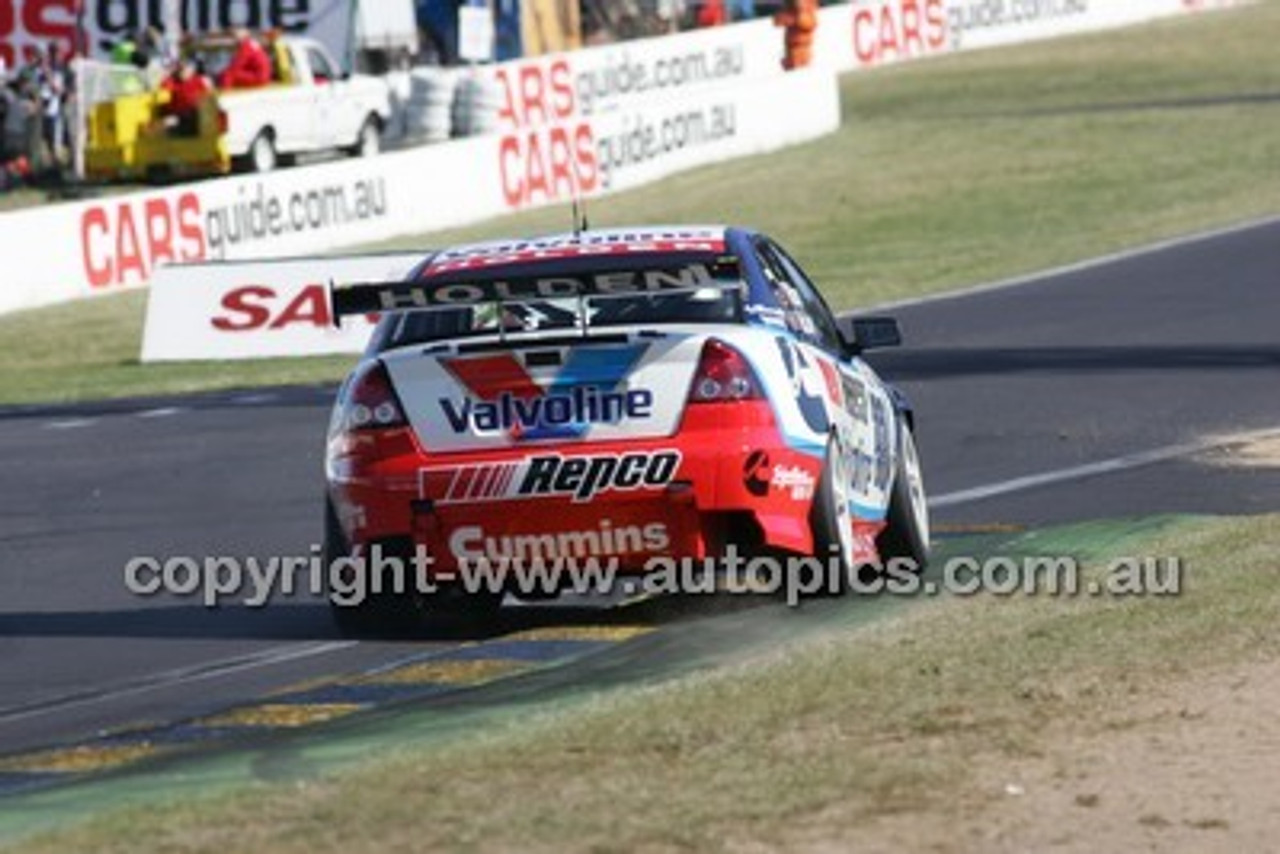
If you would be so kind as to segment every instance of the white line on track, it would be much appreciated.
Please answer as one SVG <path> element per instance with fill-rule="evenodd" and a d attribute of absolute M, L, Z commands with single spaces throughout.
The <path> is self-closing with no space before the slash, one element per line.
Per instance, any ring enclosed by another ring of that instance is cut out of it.
<path fill-rule="evenodd" d="M 89 426 L 95 423 L 97 419 L 91 418 L 72 418 L 52 421 L 45 424 L 46 429 L 61 430 L 77 429 Z"/>
<path fill-rule="evenodd" d="M 126 682 L 114 688 L 86 691 L 0 710 L 0 724 L 11 722 L 64 709 L 94 704 L 123 697 L 186 684 L 339 651 L 357 645 L 359 641 L 335 641 L 329 642 L 282 646 L 239 657 L 163 671 Z"/>
<path fill-rule="evenodd" d="M 934 496 L 929 499 L 929 507 L 933 509 L 969 503 L 1051 485 L 1080 480 L 1101 475 L 1134 469 L 1170 460 L 1193 456 L 1213 449 L 1273 438 L 1280 437 L 1280 430 L 1264 430 L 1177 444 L 1056 470 L 1024 476 Z"/>
<path fill-rule="evenodd" d="M 142 419 L 153 419 L 171 417 L 187 410 L 181 407 L 162 407 L 153 409 L 136 412 L 135 416 Z"/>
<path fill-rule="evenodd" d="M 1169 250 L 1233 235 L 1258 228 L 1280 225 L 1280 216 L 1267 216 L 1215 229 L 1187 234 L 1128 249 L 1106 254 L 1064 265 L 996 281 L 923 296 L 904 299 L 869 307 L 867 311 L 878 312 L 961 298 L 1030 285 L 1054 278 L 1123 262 Z"/>
<path fill-rule="evenodd" d="M 234 397 L 231 402 L 235 405 L 246 406 L 253 406 L 273 402 L 279 399 L 280 395 L 273 393 L 257 393 L 255 394 L 247 394 Z"/>

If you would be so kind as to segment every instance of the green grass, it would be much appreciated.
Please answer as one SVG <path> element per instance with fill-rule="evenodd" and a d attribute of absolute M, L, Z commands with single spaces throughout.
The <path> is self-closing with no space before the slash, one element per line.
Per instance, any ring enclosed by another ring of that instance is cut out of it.
<path fill-rule="evenodd" d="M 341 377 L 353 362 L 351 357 L 170 363 L 143 365 L 138 362 L 145 309 L 145 292 L 136 291 L 125 294 L 94 298 L 58 307 L 21 312 L 0 318 L 0 402 L 68 401 L 269 385 L 327 382 Z"/>
<path fill-rule="evenodd" d="M 979 771 L 1041 756 L 1056 742 L 1131 726 L 1135 700 L 1223 665 L 1276 658 L 1280 647 L 1275 621 L 1280 595 L 1275 555 L 1280 548 L 1280 516 L 1233 520 L 1190 520 L 1127 537 L 1092 553 L 1180 556 L 1185 564 L 1180 597 L 1105 598 L 991 597 L 934 601 L 857 629 L 833 629 L 734 664 L 650 685 L 618 688 L 566 707 L 531 712 L 513 724 L 467 732 L 445 744 L 406 744 L 363 767 L 289 785 L 256 784 L 240 792 L 122 811 L 30 841 L 20 851 L 156 852 L 465 850 L 488 851 L 796 849 L 849 850 L 877 820 L 891 814 L 943 822 L 993 807 L 998 794 L 980 785 Z"/>
<path fill-rule="evenodd" d="M 0 212 L 33 207 L 48 203 L 49 199 L 48 194 L 40 190 L 33 188 L 24 187 L 0 192 Z"/>
<path fill-rule="evenodd" d="M 1280 30 L 1280 2 L 1259 5 L 1109 33 L 947 58 L 846 76 L 841 83 L 845 123 L 836 135 L 786 152 L 701 169 L 649 187 L 595 201 L 590 209 L 594 225 L 646 222 L 730 221 L 763 228 L 791 246 L 839 307 L 849 307 L 935 292 L 1064 263 L 1156 239 L 1280 212 L 1280 100 L 1250 99 L 1258 95 L 1280 96 L 1280 66 L 1274 60 L 1274 33 Z M 0 401 L 74 399 L 226 386 L 335 379 L 349 359 L 286 360 L 234 365 L 140 366 L 138 361 L 141 296 L 130 295 L 0 318 Z M 383 246 L 429 246 L 467 238 L 564 230 L 568 212 L 557 208 L 507 217 L 470 228 L 394 241 Z M 91 330 L 90 338 L 56 338 L 68 326 Z M 51 338 L 58 344 L 32 354 L 29 342 Z"/>

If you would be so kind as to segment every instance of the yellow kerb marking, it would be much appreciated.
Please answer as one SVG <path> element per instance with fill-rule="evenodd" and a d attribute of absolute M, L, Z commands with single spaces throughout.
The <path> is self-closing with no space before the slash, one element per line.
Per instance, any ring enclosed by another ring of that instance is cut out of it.
<path fill-rule="evenodd" d="M 268 692 L 265 696 L 272 697 L 294 694 L 329 687 L 335 684 L 335 678 L 330 676 L 306 680 L 296 683 Z"/>
<path fill-rule="evenodd" d="M 363 706 L 355 703 L 305 704 L 273 704 L 269 703 L 232 710 L 226 713 L 197 720 L 195 724 L 205 727 L 270 727 L 295 728 L 323 722 L 345 716 L 361 710 Z"/>
<path fill-rule="evenodd" d="M 504 637 L 499 640 L 522 641 L 585 641 L 620 642 L 655 631 L 652 627 L 633 625 L 610 626 L 606 625 L 587 625 L 583 626 L 567 626 L 533 629 L 515 633 Z"/>
<path fill-rule="evenodd" d="M 11 772 L 81 773 L 106 770 L 135 762 L 162 752 L 159 747 L 145 742 L 131 744 L 105 745 L 87 745 L 49 750 L 0 760 L 0 771 Z"/>
<path fill-rule="evenodd" d="M 448 660 L 428 661 L 407 665 L 383 672 L 369 675 L 359 680 L 366 684 L 424 684 L 428 683 L 473 684 L 489 681 L 516 671 L 528 669 L 536 663 L 515 660 L 497 659 L 478 659 L 474 660 Z"/>
<path fill-rule="evenodd" d="M 966 524 L 936 525 L 932 528 L 935 533 L 948 534 L 974 534 L 997 533 L 1017 533 L 1025 530 L 1025 526 L 1003 523 L 987 523 L 983 524 Z"/>

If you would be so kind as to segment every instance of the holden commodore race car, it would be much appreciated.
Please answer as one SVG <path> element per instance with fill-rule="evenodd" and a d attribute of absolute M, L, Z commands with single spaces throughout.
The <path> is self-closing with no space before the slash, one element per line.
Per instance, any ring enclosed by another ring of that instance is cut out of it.
<path fill-rule="evenodd" d="M 623 573 L 645 573 L 655 558 L 707 560 L 726 553 L 819 556 L 842 571 L 901 557 L 923 566 L 929 551 L 928 513 L 908 400 L 861 360 L 864 351 L 901 342 L 894 320 L 833 315 L 809 277 L 776 242 L 757 232 L 728 226 L 617 229 L 463 246 L 429 254 L 401 281 L 333 286 L 332 316 L 380 315 L 365 356 L 342 385 L 333 411 L 327 446 L 326 552 L 331 558 L 380 551 L 429 556 L 414 568 L 440 582 L 426 607 L 492 612 L 504 594 L 456 586 L 468 565 L 497 562 L 607 559 Z M 334 607 L 341 628 L 363 632 L 413 617 L 425 604 L 414 590 L 367 595 L 358 606 Z"/>

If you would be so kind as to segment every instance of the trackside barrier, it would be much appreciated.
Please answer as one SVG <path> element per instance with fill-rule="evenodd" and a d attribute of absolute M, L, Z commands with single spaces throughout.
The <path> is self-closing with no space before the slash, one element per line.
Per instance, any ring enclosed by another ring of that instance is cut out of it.
<path fill-rule="evenodd" d="M 821 8 L 814 52 L 813 67 L 841 73 L 961 51 L 1007 45 L 1129 25 L 1171 15 L 1242 5 L 1252 0 L 858 0 Z M 508 129 L 563 120 L 571 115 L 588 116 L 608 111 L 637 96 L 680 93 L 703 85 L 754 80 L 781 73 L 783 35 L 769 19 L 503 63 L 488 69 L 507 93 L 501 117 Z"/>
<path fill-rule="evenodd" d="M 678 117 L 656 111 L 678 105 L 690 112 L 683 122 L 692 136 L 699 123 L 715 128 L 717 93 L 779 79 L 782 37 L 767 19 L 508 63 L 476 71 L 494 76 L 503 93 L 499 135 L 381 156 L 368 161 L 331 163 L 256 177 L 237 177 L 0 214 L 0 313 L 145 285 L 160 264 L 245 259 L 319 252 L 470 222 L 504 212 L 565 201 L 574 180 L 587 195 L 627 186 L 691 166 L 811 138 L 817 131 L 783 140 L 773 134 L 755 142 L 739 129 L 730 144 L 667 145 L 680 136 Z M 823 9 L 815 47 L 815 70 L 835 72 L 1130 24 L 1165 16 L 1241 4 L 1241 0 L 860 0 Z M 798 80 L 815 81 L 819 100 L 827 99 L 831 81 L 811 74 Z M 759 114 L 738 109 L 733 113 L 736 126 Z M 600 149 L 600 139 L 612 139 L 613 148 Z M 656 121 L 656 142 L 645 140 Z M 632 125 L 619 126 L 618 115 L 629 117 Z"/>

